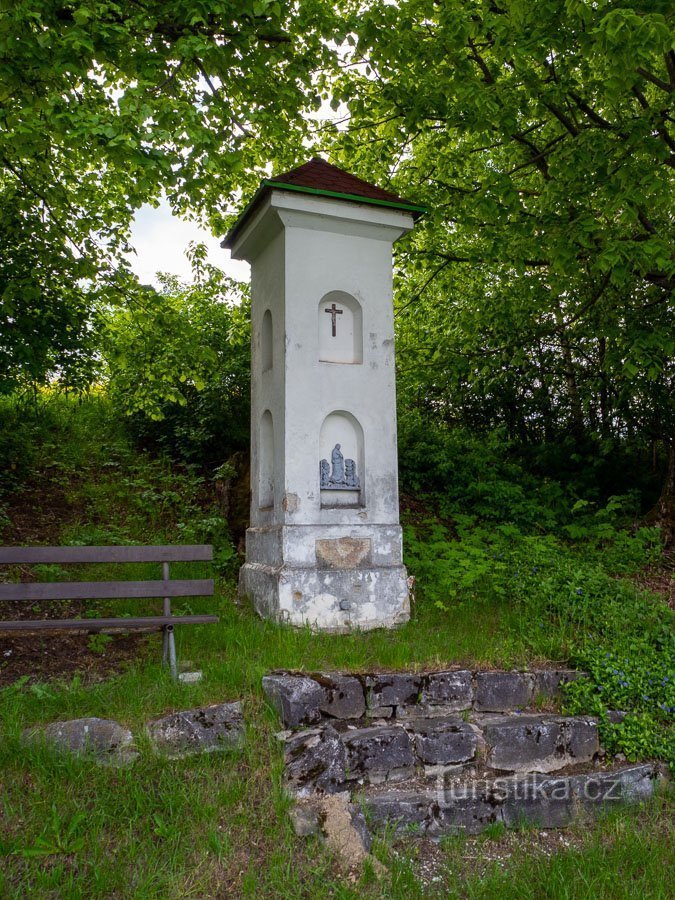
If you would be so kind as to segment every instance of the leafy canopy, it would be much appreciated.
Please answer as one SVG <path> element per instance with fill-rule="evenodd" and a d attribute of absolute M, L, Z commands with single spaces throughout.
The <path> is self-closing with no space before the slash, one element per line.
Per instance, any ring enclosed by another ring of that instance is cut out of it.
<path fill-rule="evenodd" d="M 335 100 L 347 103 L 349 121 L 326 142 L 344 164 L 382 183 L 390 179 L 400 193 L 427 204 L 430 210 L 399 257 L 399 345 L 404 389 L 434 412 L 479 427 L 505 426 L 513 437 L 541 439 L 591 430 L 606 436 L 638 431 L 656 438 L 672 432 L 674 256 L 672 251 L 674 138 L 672 100 L 675 83 L 671 6 L 660 0 L 567 1 L 549 0 L 403 0 L 399 3 L 350 4 L 353 54 L 332 88 Z"/>
<path fill-rule="evenodd" d="M 41 380 L 53 368 L 69 369 L 73 359 L 88 353 L 100 304 L 134 300 L 135 282 L 123 257 L 133 212 L 144 202 L 155 202 L 165 191 L 175 211 L 200 217 L 221 234 L 230 203 L 238 190 L 250 187 L 268 161 L 297 152 L 303 130 L 302 112 L 317 103 L 311 73 L 332 55 L 321 35 L 332 32 L 332 9 L 321 0 L 302 0 L 293 4 L 279 0 L 208 0 L 135 0 L 130 4 L 107 0 L 20 0 L 4 4 L 0 13 L 0 377 L 7 387 L 18 381 Z"/>

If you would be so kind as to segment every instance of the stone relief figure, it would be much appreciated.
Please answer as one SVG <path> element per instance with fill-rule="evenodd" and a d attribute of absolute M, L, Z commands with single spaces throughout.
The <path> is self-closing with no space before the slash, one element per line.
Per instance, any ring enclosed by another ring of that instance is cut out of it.
<path fill-rule="evenodd" d="M 341 450 L 341 446 L 338 442 L 334 448 L 331 455 L 332 468 L 331 475 L 331 481 L 335 484 L 343 484 L 345 480 L 344 467 L 344 458 Z"/>
<path fill-rule="evenodd" d="M 341 445 L 337 443 L 333 449 L 331 456 L 331 464 L 325 459 L 320 460 L 320 488 L 325 489 L 333 489 L 354 490 L 360 487 L 359 479 L 356 473 L 356 465 L 353 459 L 345 459 L 340 449 Z"/>
<path fill-rule="evenodd" d="M 356 466 L 354 460 L 350 459 L 345 459 L 345 483 L 347 487 L 360 488 L 359 479 L 356 473 Z"/>

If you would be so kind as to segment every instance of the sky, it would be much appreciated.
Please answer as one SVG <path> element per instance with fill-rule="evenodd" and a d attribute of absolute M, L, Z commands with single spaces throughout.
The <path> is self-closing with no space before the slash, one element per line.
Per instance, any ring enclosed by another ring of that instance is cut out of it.
<path fill-rule="evenodd" d="M 194 223 L 185 221 L 173 216 L 169 204 L 164 200 L 157 209 L 145 204 L 138 212 L 133 223 L 131 242 L 137 252 L 130 257 L 131 267 L 142 283 L 158 286 L 156 276 L 157 270 L 177 275 L 186 280 L 191 280 L 191 269 L 185 252 L 191 240 L 207 244 L 209 252 L 209 262 L 222 269 L 229 275 L 237 280 L 246 281 L 250 280 L 250 266 L 245 262 L 231 259 L 229 252 L 220 247 L 221 238 L 217 238 Z"/>

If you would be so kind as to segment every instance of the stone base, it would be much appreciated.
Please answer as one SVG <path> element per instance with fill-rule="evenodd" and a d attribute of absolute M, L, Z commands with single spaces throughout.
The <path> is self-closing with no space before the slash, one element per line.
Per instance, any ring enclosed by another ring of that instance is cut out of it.
<path fill-rule="evenodd" d="M 256 610 L 262 617 L 297 626 L 308 626 L 318 630 L 339 633 L 400 625 L 408 621 L 410 614 L 407 573 L 401 562 L 401 531 L 399 526 L 376 526 L 348 528 L 337 526 L 272 526 L 267 528 L 252 528 L 247 531 L 247 562 L 240 570 L 239 593 L 251 597 Z"/>
<path fill-rule="evenodd" d="M 246 563 L 239 572 L 239 594 L 251 597 L 256 610 L 262 617 L 297 626 L 309 626 L 317 630 L 341 633 L 385 627 L 394 627 L 408 621 L 410 614 L 406 568 L 400 567 L 321 571 L 314 568 L 275 567 L 254 563 Z"/>

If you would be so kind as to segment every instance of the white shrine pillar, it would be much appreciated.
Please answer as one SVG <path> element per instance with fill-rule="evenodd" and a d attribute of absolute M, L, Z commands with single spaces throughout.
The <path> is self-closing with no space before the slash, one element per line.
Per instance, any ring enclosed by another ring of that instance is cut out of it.
<path fill-rule="evenodd" d="M 260 615 L 283 622 L 336 632 L 396 625 L 409 619 L 409 600 L 399 521 L 392 281 L 392 243 L 409 230 L 423 210 L 316 158 L 298 169 L 264 183 L 223 243 L 235 258 L 250 261 L 252 283 L 251 525 L 246 534 L 246 561 L 240 572 L 240 593 L 250 596 Z"/>

